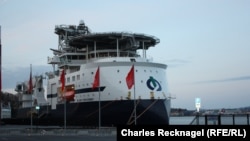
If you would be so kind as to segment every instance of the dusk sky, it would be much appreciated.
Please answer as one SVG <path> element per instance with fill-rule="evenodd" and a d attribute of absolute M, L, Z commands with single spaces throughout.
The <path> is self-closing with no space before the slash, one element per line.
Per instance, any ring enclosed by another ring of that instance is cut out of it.
<path fill-rule="evenodd" d="M 29 78 L 30 64 L 32 64 L 32 70 L 33 74 L 41 74 L 52 70 L 52 66 L 47 63 L 47 57 L 53 55 L 50 48 L 57 49 L 58 38 L 54 31 L 55 25 L 67 24 L 78 25 L 80 20 L 84 20 L 85 24 L 90 28 L 92 32 L 119 32 L 124 31 L 138 33 L 142 33 L 155 36 L 159 38 L 160 42 L 157 46 L 150 48 L 147 53 L 148 57 L 157 62 L 163 63 L 168 65 L 167 71 L 167 77 L 169 92 L 175 99 L 172 100 L 171 108 L 178 108 L 195 109 L 195 98 L 201 98 L 201 108 L 207 109 L 220 108 L 237 108 L 250 106 L 250 0 L 136 0 L 39 0 L 0 0 L 0 18 L 2 50 L 2 84 L 4 92 L 13 92 L 14 88 L 17 83 Z"/>

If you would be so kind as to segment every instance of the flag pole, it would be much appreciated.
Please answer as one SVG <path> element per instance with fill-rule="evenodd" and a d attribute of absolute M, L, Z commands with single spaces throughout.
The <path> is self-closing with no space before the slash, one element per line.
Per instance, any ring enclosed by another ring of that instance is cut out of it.
<path fill-rule="evenodd" d="M 30 64 L 30 75 L 29 82 L 28 93 L 30 93 L 31 97 L 31 107 L 30 112 L 31 110 L 30 115 L 31 120 L 30 118 L 31 122 L 31 132 L 32 134 L 33 126 L 33 113 L 32 112 L 33 106 L 32 102 L 33 104 L 32 95 L 32 91 L 30 87 L 31 87 L 30 84 L 30 80 L 32 80 L 31 76 L 32 78 L 32 64 Z"/>
<path fill-rule="evenodd" d="M 64 95 L 64 128 L 66 131 L 66 101 L 65 94 L 65 90 L 63 91 Z"/>
<path fill-rule="evenodd" d="M 100 133 L 101 123 L 101 107 L 100 94 L 100 86 L 98 86 L 99 98 L 99 131 Z"/>
<path fill-rule="evenodd" d="M 99 97 L 98 100 L 98 128 L 99 130 L 97 131 L 100 131 L 101 125 L 101 108 L 100 93 L 100 69 L 98 65 L 98 67 L 94 77 L 94 82 L 93 83 L 92 90 L 96 90 L 94 89 L 98 88 Z"/>
<path fill-rule="evenodd" d="M 63 70 L 64 68 L 63 72 L 64 74 L 63 75 L 64 79 L 63 77 L 64 81 L 63 84 L 64 82 L 63 86 L 64 88 L 63 89 L 64 103 L 64 128 L 66 132 L 66 123 L 67 119 L 66 108 L 66 103 L 65 90 L 65 64 L 64 66 Z"/>
<path fill-rule="evenodd" d="M 133 63 L 131 68 L 128 74 L 127 75 L 126 80 L 127 86 L 129 90 L 130 92 L 130 90 L 133 86 L 134 84 L 134 97 L 133 102 L 134 100 L 134 106 L 133 110 L 134 116 L 133 115 L 134 119 L 134 123 L 136 126 L 137 122 L 137 118 L 136 115 L 137 117 L 136 108 L 136 100 L 135 85 L 135 75 L 134 71 L 135 73 L 134 68 L 134 63 Z"/>
<path fill-rule="evenodd" d="M 135 120 L 135 126 L 137 124 L 137 113 L 136 113 L 136 93 L 135 93 L 135 75 L 133 76 L 134 78 L 133 78 L 133 84 L 134 84 L 134 118 L 136 118 L 134 119 Z M 134 67 L 134 64 L 133 64 L 133 67 Z M 133 74 L 136 74 L 133 72 Z M 134 70 L 133 71 L 134 71 Z"/>
<path fill-rule="evenodd" d="M 99 129 L 99 133 L 100 132 L 101 124 L 101 105 L 100 92 L 100 69 L 98 65 L 98 86 L 99 100 L 99 127 L 98 125 Z"/>
<path fill-rule="evenodd" d="M 65 92 L 65 88 L 66 90 L 65 83 L 65 68 L 66 70 L 65 65 L 65 61 L 64 64 L 63 69 L 60 76 L 61 86 L 61 91 L 63 99 L 64 105 L 64 130 L 66 130 L 66 119 L 67 121 L 66 116 L 66 100 L 65 95 L 66 97 Z"/>

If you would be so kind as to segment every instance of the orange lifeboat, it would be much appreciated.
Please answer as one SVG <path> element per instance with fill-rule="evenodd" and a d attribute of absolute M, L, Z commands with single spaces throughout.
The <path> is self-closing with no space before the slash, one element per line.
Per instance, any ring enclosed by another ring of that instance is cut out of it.
<path fill-rule="evenodd" d="M 61 91 L 61 87 L 58 88 L 60 92 L 62 98 L 65 99 L 67 100 L 65 101 L 74 101 L 75 92 L 74 85 L 69 85 L 65 86 L 64 92 Z"/>
<path fill-rule="evenodd" d="M 74 90 L 69 90 L 71 91 L 66 91 L 63 97 L 64 98 L 68 101 L 73 101 L 74 100 L 75 92 Z"/>

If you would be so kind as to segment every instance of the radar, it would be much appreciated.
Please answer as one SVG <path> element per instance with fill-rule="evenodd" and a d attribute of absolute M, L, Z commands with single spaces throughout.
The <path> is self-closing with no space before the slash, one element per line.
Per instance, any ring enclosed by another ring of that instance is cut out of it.
<path fill-rule="evenodd" d="M 85 24 L 83 20 L 80 20 L 79 25 L 85 25 Z"/>

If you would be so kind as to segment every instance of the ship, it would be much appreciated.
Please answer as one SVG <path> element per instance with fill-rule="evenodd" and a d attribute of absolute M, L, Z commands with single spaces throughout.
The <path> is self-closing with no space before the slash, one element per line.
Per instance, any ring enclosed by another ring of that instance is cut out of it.
<path fill-rule="evenodd" d="M 30 71 L 30 78 L 25 81 L 17 83 L 15 90 L 19 96 L 19 107 L 12 110 L 11 118 L 2 119 L 6 124 L 39 125 L 79 126 L 86 127 L 128 125 L 169 125 L 169 119 L 171 107 L 171 100 L 168 89 L 166 72 L 167 68 L 166 64 L 154 62 L 153 59 L 147 56 L 147 51 L 153 47 L 160 43 L 160 39 L 154 36 L 142 33 L 120 32 L 92 32 L 82 19 L 78 25 L 67 25 L 63 24 L 55 26 L 54 32 L 58 37 L 58 48 L 50 48 L 53 54 L 51 57 L 47 57 L 47 63 L 52 66 L 51 70 L 39 75 L 32 75 L 32 64 Z"/>

